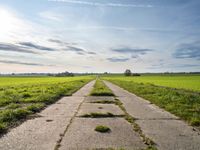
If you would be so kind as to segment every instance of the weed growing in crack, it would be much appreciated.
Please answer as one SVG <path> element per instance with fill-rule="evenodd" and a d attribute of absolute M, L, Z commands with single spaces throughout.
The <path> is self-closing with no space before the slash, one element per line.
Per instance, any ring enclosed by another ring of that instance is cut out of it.
<path fill-rule="evenodd" d="M 108 127 L 103 125 L 98 125 L 97 127 L 96 125 L 95 131 L 103 133 L 107 133 L 111 131 L 112 130 Z"/>
<path fill-rule="evenodd" d="M 91 113 L 82 115 L 81 117 L 92 118 L 100 118 L 111 117 L 115 117 L 115 115 L 111 113 L 107 112 L 108 113 L 103 113 L 93 112 Z"/>

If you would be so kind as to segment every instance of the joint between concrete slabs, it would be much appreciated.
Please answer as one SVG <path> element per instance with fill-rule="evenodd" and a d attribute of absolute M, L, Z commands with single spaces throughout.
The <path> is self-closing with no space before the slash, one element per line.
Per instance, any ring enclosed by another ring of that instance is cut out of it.
<path fill-rule="evenodd" d="M 84 98 L 83 100 L 78 107 L 72 118 L 71 117 L 70 122 L 67 126 L 64 132 L 62 133 L 64 134 L 60 134 L 60 138 L 57 142 L 57 143 L 54 148 L 54 150 L 60 150 L 58 149 L 62 146 L 61 143 L 63 138 L 67 132 L 67 131 L 72 123 L 78 112 L 80 108 L 84 101 Z"/>

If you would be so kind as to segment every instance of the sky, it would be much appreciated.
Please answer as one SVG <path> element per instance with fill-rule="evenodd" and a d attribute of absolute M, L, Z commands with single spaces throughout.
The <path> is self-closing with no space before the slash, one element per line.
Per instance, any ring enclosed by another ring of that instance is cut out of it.
<path fill-rule="evenodd" d="M 123 72 L 127 69 L 131 69 L 134 72 L 195 72 L 200 71 L 200 0 L 0 0 L 0 73 L 59 72 L 69 71 L 70 72 Z"/>

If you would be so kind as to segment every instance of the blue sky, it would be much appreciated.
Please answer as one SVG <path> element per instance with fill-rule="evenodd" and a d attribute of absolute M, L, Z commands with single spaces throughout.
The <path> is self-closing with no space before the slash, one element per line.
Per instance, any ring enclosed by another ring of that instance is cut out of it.
<path fill-rule="evenodd" d="M 161 72 L 200 71 L 200 8 L 200 0 L 28 0 L 0 0 L 0 73 L 23 72 L 60 72 L 64 71 L 81 72 L 123 72 L 127 67 L 134 72 Z"/>

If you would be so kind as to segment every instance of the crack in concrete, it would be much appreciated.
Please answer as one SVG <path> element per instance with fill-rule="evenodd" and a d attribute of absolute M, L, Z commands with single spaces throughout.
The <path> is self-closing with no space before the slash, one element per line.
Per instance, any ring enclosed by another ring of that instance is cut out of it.
<path fill-rule="evenodd" d="M 59 150 L 60 146 L 61 148 L 61 143 L 63 138 L 67 132 L 70 126 L 73 122 L 73 121 L 77 114 L 80 109 L 80 108 L 83 103 L 85 99 L 85 97 L 83 97 L 84 99 L 83 100 L 79 105 L 77 109 L 72 118 L 71 118 L 69 123 L 63 133 L 60 134 L 60 138 L 57 142 L 54 148 L 54 150 Z"/>
<path fill-rule="evenodd" d="M 119 106 L 118 107 L 125 113 L 124 119 L 125 118 L 126 121 L 130 123 L 133 127 L 134 131 L 136 131 L 142 139 L 144 143 L 145 144 L 149 147 L 147 148 L 152 148 L 156 150 L 157 150 L 156 143 L 151 139 L 145 135 L 141 129 L 141 127 L 135 122 L 136 120 L 133 116 L 129 114 L 124 106 L 124 104 L 120 101 L 119 97 L 115 97 L 115 100 L 119 102 L 115 104 Z"/>

